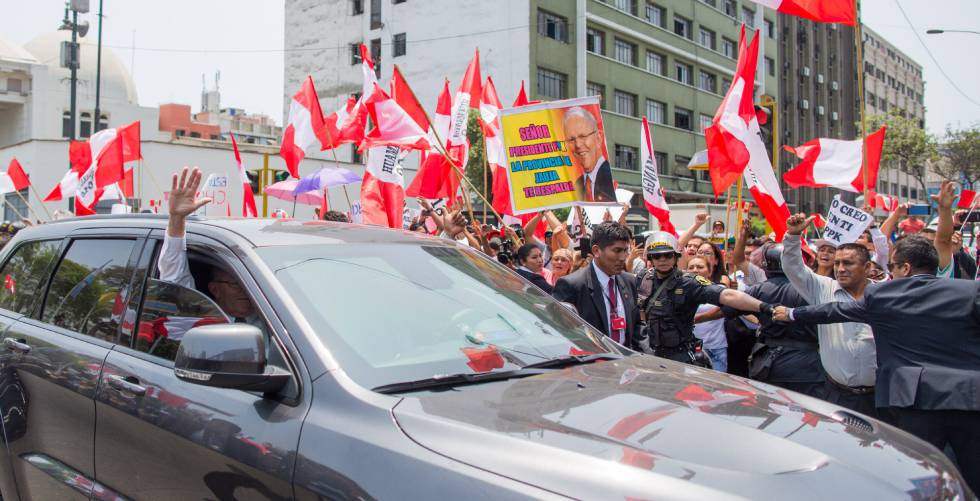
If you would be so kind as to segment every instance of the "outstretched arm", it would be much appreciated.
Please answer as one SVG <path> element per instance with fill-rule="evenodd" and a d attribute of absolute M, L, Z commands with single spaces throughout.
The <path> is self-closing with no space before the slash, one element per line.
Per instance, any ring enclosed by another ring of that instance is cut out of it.
<path fill-rule="evenodd" d="M 802 256 L 802 234 L 815 217 L 809 217 L 801 213 L 791 216 L 787 221 L 787 228 L 783 243 L 784 247 L 781 256 L 781 261 L 784 273 L 793 286 L 808 303 L 814 303 L 820 295 L 821 285 L 819 278 L 810 268 L 805 265 Z"/>
<path fill-rule="evenodd" d="M 695 216 L 693 224 L 682 234 L 678 240 L 678 244 L 681 249 L 683 249 L 700 228 L 705 224 L 709 216 L 707 213 L 700 213 Z"/>
<path fill-rule="evenodd" d="M 774 309 L 773 318 L 778 321 L 795 321 L 813 324 L 826 324 L 848 322 L 867 323 L 870 318 L 864 300 L 854 302 L 832 302 L 793 308 L 778 306 Z"/>
<path fill-rule="evenodd" d="M 202 174 L 199 168 L 195 167 L 189 170 L 185 165 L 178 176 L 176 172 L 172 177 L 172 186 L 168 202 L 169 206 L 168 226 L 164 237 L 164 241 L 157 263 L 160 280 L 177 284 L 187 288 L 194 288 L 194 280 L 189 268 L 186 250 L 186 218 L 196 210 L 212 201 L 210 198 L 197 198 L 197 193 L 202 180 Z"/>
<path fill-rule="evenodd" d="M 955 195 L 955 190 L 953 182 L 949 181 L 943 181 L 940 191 L 937 195 L 931 197 L 938 202 L 939 208 L 938 222 L 934 245 L 939 255 L 939 269 L 942 270 L 947 268 L 952 263 L 953 249 L 952 237 L 953 231 L 953 223 L 952 206 Z"/>

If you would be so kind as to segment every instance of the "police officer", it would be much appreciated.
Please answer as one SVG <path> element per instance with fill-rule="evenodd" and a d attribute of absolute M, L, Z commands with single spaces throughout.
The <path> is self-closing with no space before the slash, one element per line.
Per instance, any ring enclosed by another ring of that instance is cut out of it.
<path fill-rule="evenodd" d="M 761 324 L 757 342 L 753 348 L 750 359 L 749 376 L 754 379 L 770 383 L 790 390 L 820 398 L 824 397 L 824 375 L 819 356 L 817 332 L 814 325 L 774 323 L 769 313 L 760 316 Z M 769 243 L 764 246 L 765 272 L 768 280 L 750 287 L 744 292 L 760 301 L 792 307 L 806 305 L 806 302 L 783 273 L 781 259 L 783 244 Z M 739 313 L 729 308 L 724 308 L 726 316 L 735 316 Z"/>
<path fill-rule="evenodd" d="M 700 304 L 725 305 L 738 310 L 771 313 L 773 306 L 755 299 L 745 294 L 708 281 L 702 277 L 681 272 L 676 266 L 680 255 L 677 239 L 670 233 L 659 231 L 648 237 L 646 245 L 649 267 L 637 277 L 637 296 L 643 327 L 640 346 L 649 353 L 681 362 L 710 367 L 706 357 L 695 357 L 696 341 L 693 331 L 695 313 Z"/>

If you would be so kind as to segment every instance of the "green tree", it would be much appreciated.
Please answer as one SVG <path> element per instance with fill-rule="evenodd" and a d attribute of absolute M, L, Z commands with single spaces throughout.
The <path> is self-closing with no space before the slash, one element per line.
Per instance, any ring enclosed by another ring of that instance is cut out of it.
<path fill-rule="evenodd" d="M 980 125 L 974 124 L 970 128 L 954 130 L 947 126 L 940 151 L 940 157 L 933 167 L 935 171 L 945 178 L 958 182 L 968 183 L 972 188 L 980 179 Z"/>
<path fill-rule="evenodd" d="M 482 129 L 479 122 L 479 111 L 471 109 L 469 112 L 467 126 L 467 137 L 470 143 L 470 147 L 465 172 L 466 176 L 476 190 L 481 194 L 486 193 L 487 199 L 492 201 L 492 196 L 489 189 L 492 184 L 492 173 L 487 169 L 484 177 L 484 137 Z"/>
<path fill-rule="evenodd" d="M 886 114 L 874 115 L 867 117 L 867 128 L 869 132 L 876 130 L 883 125 L 887 126 L 881 161 L 898 166 L 903 172 L 907 172 L 919 183 L 921 190 L 925 193 L 930 161 L 937 158 L 937 148 L 936 139 L 921 127 L 917 120 L 901 116 L 898 110 L 894 108 Z M 856 127 L 861 131 L 861 126 L 859 122 Z"/>

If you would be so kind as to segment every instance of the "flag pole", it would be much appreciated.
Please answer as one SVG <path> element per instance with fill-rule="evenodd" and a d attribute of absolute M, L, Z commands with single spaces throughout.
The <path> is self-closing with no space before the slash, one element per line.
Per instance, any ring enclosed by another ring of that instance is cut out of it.
<path fill-rule="evenodd" d="M 731 200 L 731 194 L 732 188 L 730 184 L 727 191 L 726 200 L 726 219 L 725 224 L 726 230 L 725 239 L 723 244 L 723 248 L 726 253 L 728 250 L 728 244 L 729 234 L 731 229 L 730 224 L 730 218 L 732 205 Z"/>
<path fill-rule="evenodd" d="M 19 190 L 14 190 L 14 191 L 17 195 L 25 204 L 29 211 L 29 213 L 33 214 L 34 217 L 39 219 L 37 213 L 27 199 L 21 194 Z"/>
<path fill-rule="evenodd" d="M 487 200 L 487 173 L 488 167 L 486 151 L 487 145 L 486 141 L 485 132 L 481 131 L 483 134 L 483 148 L 482 152 L 483 168 L 483 200 Z M 483 224 L 486 225 L 487 223 L 487 205 L 488 204 L 484 203 L 483 214 Z"/>
<path fill-rule="evenodd" d="M 743 193 L 744 173 L 739 176 L 736 189 L 737 191 L 737 201 L 736 205 L 737 209 L 736 220 L 736 227 L 741 228 L 743 220 L 743 215 L 744 211 L 742 207 L 743 203 Z"/>
<path fill-rule="evenodd" d="M 4 202 L 8 208 L 9 207 L 13 212 L 15 212 L 20 219 L 28 219 L 30 218 L 25 218 L 23 214 L 21 214 L 4 196 Z"/>
<path fill-rule="evenodd" d="M 53 219 L 52 218 L 52 217 L 46 206 L 35 189 L 31 190 L 30 188 L 34 188 L 32 184 L 29 184 L 29 192 L 32 191 L 44 210 L 49 220 Z"/>
<path fill-rule="evenodd" d="M 346 199 L 350 208 L 352 208 L 352 203 L 347 189 L 346 184 L 342 185 L 342 186 L 345 196 Z"/>
<path fill-rule="evenodd" d="M 328 141 L 331 146 L 330 151 L 336 168 L 340 169 L 339 161 L 335 151 L 336 147 L 333 142 L 328 126 L 323 128 L 327 136 Z M 349 195 L 347 191 L 346 184 L 343 184 L 343 188 L 348 204 L 349 208 L 352 208 L 352 204 Z M 328 197 L 328 205 L 329 203 L 329 195 Z M 323 188 L 327 191 L 327 188 Z"/>
<path fill-rule="evenodd" d="M 862 172 L 864 189 L 863 194 L 867 204 L 870 187 L 868 186 L 869 176 L 867 162 L 867 139 L 865 109 L 866 111 L 864 80 L 863 75 L 864 69 L 862 33 L 862 28 L 860 12 L 860 0 L 855 0 L 856 17 L 856 21 L 854 29 L 855 35 L 855 44 L 859 102 L 859 110 L 861 126 L 862 150 Z"/>

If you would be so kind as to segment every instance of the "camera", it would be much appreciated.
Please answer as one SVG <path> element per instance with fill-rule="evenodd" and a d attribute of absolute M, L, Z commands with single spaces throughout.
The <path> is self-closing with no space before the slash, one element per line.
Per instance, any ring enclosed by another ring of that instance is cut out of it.
<path fill-rule="evenodd" d="M 499 250 L 497 250 L 496 259 L 502 264 L 506 265 L 513 261 L 515 256 L 514 245 L 512 239 L 501 239 Z"/>
<path fill-rule="evenodd" d="M 592 246 L 590 237 L 584 236 L 579 241 L 579 246 L 575 248 L 580 252 L 580 254 L 583 259 L 588 257 L 591 253 L 591 248 Z"/>

